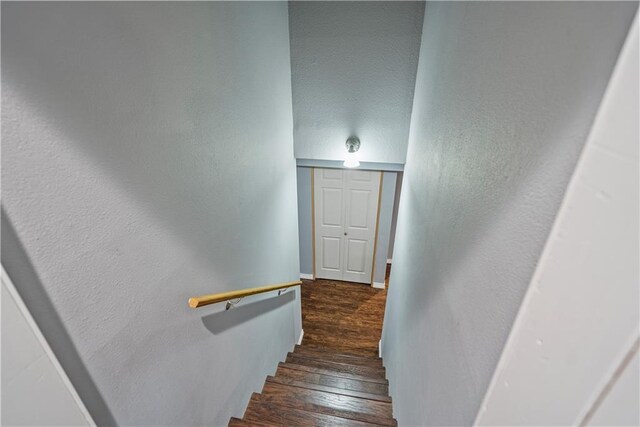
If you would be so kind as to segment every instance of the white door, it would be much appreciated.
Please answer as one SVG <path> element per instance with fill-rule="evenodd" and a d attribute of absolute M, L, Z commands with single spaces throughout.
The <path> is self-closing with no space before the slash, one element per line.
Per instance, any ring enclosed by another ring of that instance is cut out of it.
<path fill-rule="evenodd" d="M 316 277 L 365 283 L 370 283 L 371 279 L 377 221 L 379 191 L 381 172 L 331 169 L 314 169 L 315 249 Z"/>

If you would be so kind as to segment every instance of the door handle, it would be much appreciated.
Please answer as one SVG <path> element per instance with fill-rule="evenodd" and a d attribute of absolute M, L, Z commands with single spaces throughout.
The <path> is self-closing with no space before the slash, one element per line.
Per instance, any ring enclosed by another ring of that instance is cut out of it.
<path fill-rule="evenodd" d="M 344 232 L 345 237 L 347 234 L 347 232 Z"/>

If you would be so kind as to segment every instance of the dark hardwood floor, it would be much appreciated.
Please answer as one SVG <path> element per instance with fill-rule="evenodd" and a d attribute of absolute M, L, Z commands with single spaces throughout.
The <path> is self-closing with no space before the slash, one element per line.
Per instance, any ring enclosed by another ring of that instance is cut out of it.
<path fill-rule="evenodd" d="M 275 376 L 268 376 L 260 394 L 254 392 L 242 419 L 230 418 L 229 426 L 252 426 L 256 427 L 285 426 L 345 427 L 350 426 L 398 426 L 393 416 L 392 401 L 389 392 L 385 369 L 377 353 L 382 326 L 387 289 L 376 289 L 364 284 L 323 280 L 309 281 L 304 279 L 302 287 L 302 309 L 304 336 L 302 346 L 296 346 L 278 366 Z"/>
<path fill-rule="evenodd" d="M 318 279 L 314 281 L 303 280 L 302 291 L 302 317 L 304 333 L 303 346 L 320 347 L 333 350 L 339 353 L 346 353 L 367 356 L 377 356 L 379 339 L 381 335 L 387 291 L 382 289 L 377 289 L 365 284 Z"/>
<path fill-rule="evenodd" d="M 375 357 L 338 353 L 326 348 L 322 349 L 303 345 L 295 347 L 294 351 L 288 354 L 285 362 L 279 363 L 275 376 L 268 376 L 260 394 L 254 392 L 242 419 L 230 418 L 229 426 L 252 426 L 256 427 L 285 426 L 345 427 L 350 426 L 398 426 L 393 416 L 392 401 L 388 394 L 388 383 L 381 359 Z"/>

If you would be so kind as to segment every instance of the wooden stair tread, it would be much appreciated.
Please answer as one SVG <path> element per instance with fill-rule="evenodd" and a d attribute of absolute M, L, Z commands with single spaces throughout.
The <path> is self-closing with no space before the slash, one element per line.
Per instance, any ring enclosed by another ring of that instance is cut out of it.
<path fill-rule="evenodd" d="M 375 378 L 386 378 L 385 367 L 373 367 L 349 364 L 299 356 L 291 353 L 289 353 L 286 358 L 286 362 L 332 370 L 356 375 Z"/>
<path fill-rule="evenodd" d="M 293 354 L 303 357 L 312 358 L 336 362 L 375 367 L 383 367 L 381 359 L 363 356 L 356 356 L 348 354 L 324 351 L 318 351 L 312 348 L 297 346 L 296 347 Z"/>
<path fill-rule="evenodd" d="M 303 426 L 326 427 L 349 427 L 347 426 L 360 427 L 373 426 L 373 424 L 321 413 L 307 411 L 275 404 L 258 402 L 252 400 L 247 409 L 245 416 L 248 420 L 252 420 L 265 421 L 280 426 Z"/>
<path fill-rule="evenodd" d="M 346 332 L 340 329 L 333 328 L 334 335 L 328 335 L 323 332 L 314 330 L 313 327 L 305 328 L 304 342 L 304 346 L 316 348 L 333 348 L 338 353 L 342 354 L 357 355 L 368 358 L 374 358 L 378 356 L 378 345 L 371 345 L 371 339 L 359 333 Z"/>
<path fill-rule="evenodd" d="M 274 403 L 293 408 L 330 415 L 376 424 L 396 426 L 396 422 L 392 417 L 392 408 L 391 403 L 371 400 L 297 387 L 276 383 L 266 382 L 261 394 L 254 394 L 251 400 L 268 403 Z"/>
<path fill-rule="evenodd" d="M 278 377 L 268 376 L 266 382 L 278 383 L 312 390 L 321 391 L 365 399 L 391 403 L 391 399 L 389 396 L 364 392 L 347 389 L 328 386 L 314 383 L 310 383 L 289 378 L 282 376 Z"/>
<path fill-rule="evenodd" d="M 334 376 L 362 381 L 372 382 L 389 385 L 385 377 L 376 377 L 354 374 L 347 372 L 338 371 L 329 367 L 322 367 L 312 366 L 288 362 L 282 363 L 281 361 L 278 366 L 285 366 L 294 369 L 326 375 Z"/>
<path fill-rule="evenodd" d="M 381 333 L 381 329 L 379 329 L 378 323 L 375 318 L 370 321 L 361 321 L 357 324 L 354 324 L 352 318 L 328 319 L 324 316 L 308 316 L 306 320 L 309 326 L 305 326 L 305 336 L 307 329 L 312 330 L 317 333 L 322 333 L 326 334 L 330 331 L 339 330 L 351 334 L 355 333 L 362 337 L 367 337 L 367 339 L 371 344 L 373 334 L 377 335 Z M 316 307 L 315 310 L 322 311 L 329 308 Z M 365 336 L 363 331 L 370 331 Z"/>
<path fill-rule="evenodd" d="M 282 377 L 298 381 L 338 388 L 386 396 L 388 396 L 388 386 L 389 385 L 346 378 L 338 376 L 328 375 L 289 368 L 283 365 L 277 368 L 276 377 Z"/>
<path fill-rule="evenodd" d="M 336 354 L 330 355 L 325 355 L 321 353 L 293 352 L 287 354 L 296 357 L 320 361 L 343 364 L 383 371 L 385 370 L 385 368 L 380 360 L 366 357 L 357 358 L 352 356 Z"/>
<path fill-rule="evenodd" d="M 373 356 L 365 355 L 356 351 L 352 349 L 343 349 L 333 348 L 311 344 L 305 344 L 303 345 L 295 345 L 294 352 L 307 352 L 320 353 L 328 355 L 333 355 L 337 354 L 342 356 L 346 356 L 361 359 L 365 359 L 369 360 L 374 359 L 379 359 L 377 355 Z M 306 329 L 305 331 L 305 337 L 306 335 Z"/>
<path fill-rule="evenodd" d="M 264 384 L 262 393 L 253 393 L 243 418 L 230 418 L 229 426 L 242 427 L 307 426 L 330 427 L 397 426 L 397 421 L 393 418 L 392 403 L 385 369 L 380 358 L 358 344 L 350 347 L 349 350 L 358 351 L 363 350 L 363 354 L 342 352 L 335 347 L 295 346 L 294 351 L 288 354 L 285 362 L 279 362 L 275 376 L 268 376 Z"/>
<path fill-rule="evenodd" d="M 228 426 L 231 427 L 275 427 L 280 424 L 274 423 L 269 423 L 262 420 L 256 420 L 240 419 L 233 417 L 229 420 Z"/>

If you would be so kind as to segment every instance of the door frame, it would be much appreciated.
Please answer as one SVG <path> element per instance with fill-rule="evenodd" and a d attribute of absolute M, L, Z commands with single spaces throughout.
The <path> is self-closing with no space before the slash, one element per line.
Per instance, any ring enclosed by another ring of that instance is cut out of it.
<path fill-rule="evenodd" d="M 313 279 L 316 280 L 316 255 L 315 244 L 316 240 L 315 225 L 315 169 L 343 169 L 341 168 L 322 168 L 310 167 L 311 181 L 311 218 L 312 240 L 312 267 Z M 378 196 L 374 237 L 374 243 L 372 257 L 372 266 L 370 286 L 373 287 L 375 270 L 375 260 L 377 252 L 378 234 L 382 193 L 384 175 L 384 171 L 380 170 L 369 170 L 375 172 L 379 172 L 380 176 L 378 192 Z"/>

